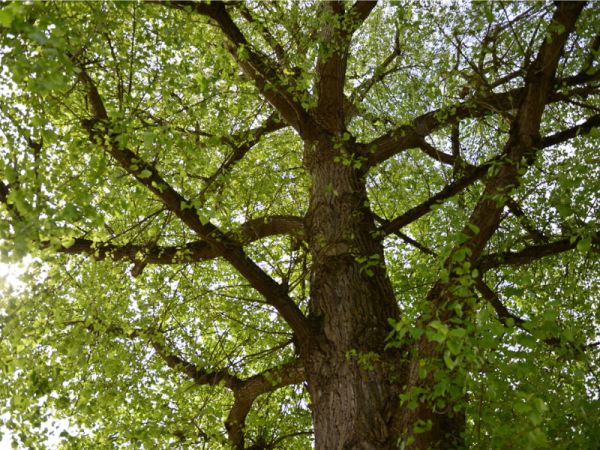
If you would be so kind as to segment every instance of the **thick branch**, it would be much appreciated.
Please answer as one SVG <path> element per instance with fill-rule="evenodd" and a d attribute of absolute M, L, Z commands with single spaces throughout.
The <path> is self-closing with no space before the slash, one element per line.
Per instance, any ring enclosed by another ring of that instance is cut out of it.
<path fill-rule="evenodd" d="M 173 0 L 168 2 L 168 6 L 172 8 L 188 12 L 193 12 L 200 15 L 210 16 L 212 14 L 213 10 L 210 0 L 200 0 L 196 1 L 180 0 Z M 152 3 L 161 4 L 166 3 L 162 0 L 145 0 L 146 3 Z"/>
<path fill-rule="evenodd" d="M 562 131 L 549 136 L 544 137 L 541 141 L 541 148 L 545 148 L 565 142 L 576 137 L 576 136 L 589 134 L 592 128 L 600 126 L 600 114 L 596 114 L 588 118 L 585 122 L 581 124 Z"/>
<path fill-rule="evenodd" d="M 268 56 L 255 51 L 235 23 L 226 9 L 224 2 L 198 2 L 174 1 L 170 2 L 156 1 L 150 1 L 150 3 L 157 3 L 162 6 L 187 11 L 208 17 L 223 33 L 228 41 L 227 50 L 247 77 L 252 80 L 265 99 L 279 112 L 286 122 L 296 129 L 302 138 L 309 141 L 317 141 L 323 137 L 319 127 L 304 109 L 299 101 L 294 100 L 294 95 L 287 91 L 289 85 L 279 76 L 276 63 L 270 60 Z M 268 42 L 268 37 L 264 37 Z"/>
<path fill-rule="evenodd" d="M 315 86 L 318 98 L 317 114 L 321 123 L 325 123 L 334 132 L 341 133 L 344 127 L 343 109 L 344 103 L 344 88 L 347 65 L 347 58 L 352 35 L 368 16 L 376 5 L 376 1 L 357 1 L 347 14 L 343 14 L 343 2 L 332 1 L 321 4 L 335 18 L 341 23 L 327 23 L 320 34 L 323 41 L 322 52 L 318 59 L 316 70 L 318 80 Z"/>
<path fill-rule="evenodd" d="M 8 212 L 18 221 L 24 222 L 26 219 L 12 202 L 9 202 L 9 197 L 11 189 L 20 187 L 18 182 L 5 184 L 0 179 L 0 203 L 5 205 Z M 42 142 L 37 142 L 28 137 L 24 139 L 27 141 L 27 145 L 33 150 L 36 157 L 36 164 L 35 168 L 36 172 L 36 176 L 39 176 L 38 169 L 39 171 L 39 155 L 42 148 Z M 36 192 L 39 196 L 39 187 Z M 10 117 L 13 122 L 15 121 Z"/>
<path fill-rule="evenodd" d="M 568 238 L 554 242 L 535 246 L 530 246 L 518 252 L 505 252 L 487 255 L 480 258 L 478 265 L 480 272 L 484 273 L 494 268 L 506 265 L 522 265 L 527 264 L 545 257 L 555 255 L 576 248 L 580 239 L 572 241 Z"/>
<path fill-rule="evenodd" d="M 226 421 L 226 425 L 233 448 L 237 450 L 241 450 L 245 448 L 244 429 L 246 417 L 250 410 L 255 399 L 259 396 L 266 393 L 275 391 L 280 388 L 305 381 L 305 371 L 298 361 L 285 364 L 284 365 L 267 370 L 238 383 L 234 390 L 234 404 Z"/>
<path fill-rule="evenodd" d="M 520 169 L 528 167 L 522 161 L 532 164 L 535 153 L 540 147 L 539 129 L 543 112 L 550 98 L 550 94 L 554 84 L 554 77 L 563 49 L 579 15 L 585 5 L 582 3 L 560 2 L 552 20 L 549 38 L 544 41 L 535 60 L 528 69 L 524 87 L 517 104 L 517 115 L 512 124 L 507 142 L 481 197 L 462 232 L 468 239 L 462 245 L 470 263 L 474 265 L 488 242 L 495 232 L 501 220 L 506 194 L 519 185 L 519 176 L 523 173 Z M 430 290 L 426 298 L 432 302 L 432 308 L 437 313 L 430 316 L 448 320 L 456 313 L 445 307 L 452 301 L 451 286 L 456 281 L 444 282 L 440 278 Z M 455 260 L 452 254 L 446 261 L 446 266 L 452 273 Z"/>
<path fill-rule="evenodd" d="M 140 338 L 149 341 L 159 357 L 171 368 L 185 375 L 198 385 L 221 386 L 232 390 L 234 397 L 234 403 L 225 424 L 234 449 L 244 450 L 244 429 L 246 417 L 250 410 L 255 399 L 259 396 L 279 389 L 286 386 L 300 383 L 306 380 L 305 370 L 298 360 L 274 367 L 252 376 L 246 379 L 242 379 L 229 373 L 227 369 L 209 371 L 189 362 L 178 356 L 160 340 L 156 339 L 157 333 L 153 330 L 144 331 L 139 329 L 128 332 L 117 326 L 101 327 L 94 324 L 86 326 L 83 321 L 76 321 L 69 324 L 83 326 L 88 330 L 95 333 L 111 334 L 129 339 L 135 339 Z"/>
<path fill-rule="evenodd" d="M 206 369 L 200 368 L 194 364 L 186 361 L 173 353 L 170 349 L 166 349 L 162 343 L 153 340 L 151 344 L 159 357 L 165 361 L 168 366 L 187 376 L 199 385 L 204 385 L 217 386 L 224 382 L 223 386 L 233 390 L 242 381 L 235 376 L 230 374 L 226 369 L 208 372 Z"/>
<path fill-rule="evenodd" d="M 517 316 L 513 315 L 505 306 L 501 301 L 498 296 L 480 277 L 475 280 L 475 285 L 477 289 L 488 302 L 493 306 L 497 313 L 501 321 L 505 323 L 508 319 L 512 319 L 515 325 L 521 327 L 526 321 Z"/>
<path fill-rule="evenodd" d="M 18 212 L 12 203 L 9 203 L 8 199 L 10 192 L 9 186 L 0 181 L 0 203 L 4 204 L 7 210 L 8 211 L 13 214 L 20 220 L 22 220 Z"/>
<path fill-rule="evenodd" d="M 143 245 L 129 245 L 121 246 L 84 239 L 75 239 L 75 243 L 68 247 L 62 246 L 55 250 L 63 254 L 77 255 L 91 255 L 97 260 L 109 259 L 114 261 L 123 260 L 136 263 L 155 264 L 170 264 L 191 263 L 213 259 L 221 254 L 205 241 L 197 241 L 178 246 L 156 246 L 150 247 Z M 266 237 L 278 235 L 291 234 L 300 239 L 303 237 L 304 224 L 301 218 L 293 216 L 272 216 L 250 220 L 242 225 L 238 231 L 225 233 L 226 237 L 243 245 Z M 49 242 L 42 242 L 40 247 L 45 248 L 53 247 Z"/>
<path fill-rule="evenodd" d="M 285 121 L 295 128 L 304 140 L 316 141 L 322 138 L 321 130 L 303 107 L 300 102 L 294 99 L 294 94 L 287 91 L 288 85 L 278 74 L 275 63 L 266 56 L 255 51 L 232 19 L 222 2 L 211 2 L 209 12 L 197 12 L 210 18 L 221 30 L 229 41 L 228 50 L 230 54 L 247 77 L 255 82 L 256 86 L 266 100 L 281 114 Z M 168 2 L 160 4 L 168 6 Z"/>

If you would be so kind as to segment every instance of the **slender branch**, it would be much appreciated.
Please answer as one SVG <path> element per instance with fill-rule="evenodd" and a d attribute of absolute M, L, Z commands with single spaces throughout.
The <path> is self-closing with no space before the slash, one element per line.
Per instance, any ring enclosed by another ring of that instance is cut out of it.
<path fill-rule="evenodd" d="M 424 202 L 412 208 L 406 212 L 379 229 L 386 235 L 392 234 L 411 223 L 417 220 L 431 211 L 431 206 L 439 204 L 463 190 L 485 176 L 493 165 L 493 161 L 481 165 L 474 169 L 463 177 L 447 185 L 447 186 Z"/>
<path fill-rule="evenodd" d="M 293 437 L 305 435 L 310 435 L 314 434 L 313 431 L 300 431 L 302 432 L 297 432 L 288 434 L 280 437 L 271 443 L 267 445 L 267 448 L 270 449 L 276 448 L 278 444 L 282 442 L 284 440 Z M 254 448 L 254 446 L 247 449 L 250 450 L 263 450 L 263 447 L 258 447 Z"/>
<path fill-rule="evenodd" d="M 589 49 L 588 55 L 587 55 L 583 66 L 581 70 L 581 74 L 585 74 L 592 66 L 597 57 L 598 53 L 600 50 L 600 33 L 598 33 L 590 44 Z"/>
<path fill-rule="evenodd" d="M 387 76 L 401 69 L 397 67 L 388 70 L 384 70 L 401 54 L 401 49 L 399 39 L 399 28 L 396 28 L 394 40 L 394 48 L 392 52 L 373 72 L 372 76 L 364 80 L 352 93 L 349 99 L 344 99 L 344 116 L 346 123 L 350 123 L 359 113 L 359 110 L 356 104 L 361 102 L 375 85 L 383 80 Z"/>
<path fill-rule="evenodd" d="M 402 240 L 408 244 L 431 256 L 437 257 L 436 253 L 427 247 L 421 244 L 410 237 L 399 231 L 395 231 L 394 234 Z M 373 213 L 374 217 L 380 225 L 384 226 L 389 224 L 389 221 Z"/>
<path fill-rule="evenodd" d="M 506 203 L 507 206 L 511 213 L 517 218 L 524 229 L 528 232 L 530 237 L 539 242 L 543 242 L 547 243 L 548 239 L 543 233 L 535 228 L 518 203 L 511 198 L 509 198 Z"/>
<path fill-rule="evenodd" d="M 515 326 L 528 333 L 531 333 L 531 329 L 527 328 L 528 321 L 525 320 L 511 313 L 505 306 L 499 298 L 499 297 L 480 277 L 475 280 L 475 285 L 477 289 L 488 302 L 493 306 L 497 313 L 500 320 L 505 323 L 510 319 L 512 319 Z M 558 337 L 550 337 L 552 338 L 540 339 L 545 343 L 551 346 L 556 347 L 561 345 L 561 339 Z"/>
<path fill-rule="evenodd" d="M 264 24 L 254 17 L 252 15 L 247 7 L 246 2 L 239 2 L 234 5 L 239 11 L 243 18 L 250 24 L 259 24 L 259 28 L 263 31 L 266 41 L 273 50 L 279 62 L 283 64 L 285 61 L 285 53 L 283 47 L 273 36 L 268 27 L 267 28 Z"/>
<path fill-rule="evenodd" d="M 357 101 L 362 101 L 373 86 L 384 79 L 388 75 L 394 70 L 384 71 L 401 53 L 401 49 L 399 39 L 399 28 L 396 28 L 394 40 L 394 48 L 391 54 L 387 56 L 385 60 L 375 69 L 373 75 L 362 82 L 354 91 L 349 101 L 353 104 Z"/>
<path fill-rule="evenodd" d="M 465 161 L 460 161 L 459 157 L 454 155 L 450 155 L 439 150 L 427 142 L 422 137 L 418 136 L 415 141 L 418 142 L 418 147 L 426 154 L 432 158 L 444 164 L 456 166 L 459 161 L 463 169 L 469 171 L 475 169 L 475 166 Z"/>
<path fill-rule="evenodd" d="M 233 153 L 206 181 L 205 185 L 198 196 L 205 201 L 207 193 L 217 191 L 223 183 L 218 181 L 222 175 L 230 171 L 233 166 L 238 162 L 243 159 L 246 154 L 258 143 L 263 136 L 270 133 L 290 126 L 282 120 L 276 121 L 277 114 L 273 113 L 262 126 L 245 134 L 252 137 L 248 140 L 241 139 L 241 136 L 234 136 L 230 139 L 225 139 L 232 149 Z M 238 146 L 238 141 L 245 141 Z"/>
<path fill-rule="evenodd" d="M 124 328 L 112 325 L 107 326 L 101 323 L 96 319 L 95 323 L 86 325 L 86 321 L 81 320 L 68 322 L 68 325 L 82 326 L 84 328 L 93 333 L 107 335 L 107 334 L 128 339 L 143 339 L 150 343 L 156 352 L 158 356 L 166 362 L 168 366 L 187 376 L 197 384 L 215 386 L 224 381 L 224 387 L 233 389 L 240 383 L 244 382 L 233 375 L 229 374 L 227 370 L 218 370 L 210 372 L 191 363 L 176 355 L 171 348 L 166 347 L 163 339 L 157 339 L 161 333 L 153 329 L 145 329 L 137 328 L 126 332 Z"/>

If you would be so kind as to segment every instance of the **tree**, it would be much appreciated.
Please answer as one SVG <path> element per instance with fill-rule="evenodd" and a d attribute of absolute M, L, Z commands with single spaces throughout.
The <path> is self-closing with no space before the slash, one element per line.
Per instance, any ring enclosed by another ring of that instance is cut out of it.
<path fill-rule="evenodd" d="M 49 417 L 69 420 L 60 448 L 315 448 L 319 449 L 596 448 L 600 435 L 598 360 L 599 151 L 600 4 L 580 2 L 529 3 L 192 2 L 63 2 L 4 3 L 0 15 L 2 42 L 1 252 L 5 263 L 33 255 L 23 288 L 3 293 L 1 348 L 5 424 L 24 448 L 42 448 Z"/>

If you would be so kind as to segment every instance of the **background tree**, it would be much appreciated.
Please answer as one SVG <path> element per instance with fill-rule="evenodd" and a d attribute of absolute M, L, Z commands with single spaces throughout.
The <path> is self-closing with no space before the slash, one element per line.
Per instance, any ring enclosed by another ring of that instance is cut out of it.
<path fill-rule="evenodd" d="M 70 428 L 63 432 L 62 448 L 314 448 L 321 449 L 532 448 L 596 448 L 599 438 L 598 328 L 599 96 L 600 4 L 577 2 L 534 3 L 170 2 L 3 3 L 0 183 L 2 258 L 6 263 L 33 254 L 24 289 L 5 290 L 1 312 L 2 394 L 5 423 L 24 448 L 43 448 L 49 417 L 69 419 Z"/>

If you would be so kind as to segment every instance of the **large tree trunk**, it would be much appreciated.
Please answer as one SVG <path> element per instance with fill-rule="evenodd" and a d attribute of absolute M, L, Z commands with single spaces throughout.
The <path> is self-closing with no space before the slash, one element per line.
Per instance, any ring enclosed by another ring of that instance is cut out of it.
<path fill-rule="evenodd" d="M 448 433 L 457 435 L 462 429 L 461 423 L 432 412 L 428 405 L 420 405 L 415 411 L 401 405 L 399 395 L 405 385 L 415 385 L 419 382 L 431 383 L 432 379 L 419 380 L 415 375 L 415 363 L 402 361 L 402 349 L 384 349 L 391 329 L 387 319 L 400 317 L 400 310 L 384 267 L 383 245 L 374 233 L 376 227 L 368 205 L 363 171 L 343 162 L 344 156 L 338 149 L 330 148 L 316 148 L 310 155 L 310 168 L 313 182 L 311 203 L 307 221 L 311 254 L 313 259 L 309 313 L 315 324 L 310 344 L 301 349 L 308 379 L 317 449 L 396 449 L 401 441 L 408 439 L 419 420 L 431 420 L 435 426 L 430 430 L 415 436 L 416 440 L 411 448 L 428 448 L 431 443 L 443 448 Z M 346 155 L 358 154 L 348 142 L 343 149 Z M 434 351 L 429 347 L 422 350 Z"/>
<path fill-rule="evenodd" d="M 316 149 L 312 157 L 313 178 L 312 199 L 308 220 L 312 259 L 310 315 L 318 324 L 307 357 L 308 386 L 311 396 L 317 449 L 375 449 L 394 448 L 397 441 L 396 425 L 399 409 L 399 390 L 402 385 L 396 361 L 388 361 L 389 354 L 384 349 L 390 329 L 387 318 L 398 317 L 400 311 L 394 297 L 391 284 L 383 268 L 383 247 L 371 234 L 376 228 L 370 213 L 365 207 L 366 193 L 361 171 L 333 159 L 340 153 L 330 149 Z M 367 261 L 358 262 L 364 258 L 381 264 L 367 267 Z"/>

